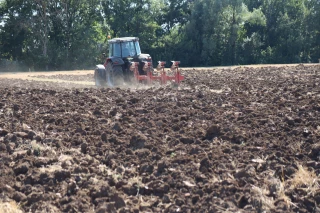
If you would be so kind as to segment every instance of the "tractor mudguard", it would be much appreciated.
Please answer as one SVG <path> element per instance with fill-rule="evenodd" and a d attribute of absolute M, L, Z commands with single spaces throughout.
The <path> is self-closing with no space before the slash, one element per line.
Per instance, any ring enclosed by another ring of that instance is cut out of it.
<path fill-rule="evenodd" d="M 97 74 L 97 78 L 98 76 L 102 79 L 106 79 L 106 73 L 104 65 L 100 64 L 98 66 L 97 64 L 95 69 L 94 76 L 95 78 Z"/>
<path fill-rule="evenodd" d="M 105 69 L 104 65 L 100 64 L 98 65 L 96 65 L 96 70 Z"/>
<path fill-rule="evenodd" d="M 123 65 L 124 64 L 124 60 L 123 62 L 122 58 L 118 57 L 111 57 L 107 59 L 109 60 L 107 61 L 111 60 L 113 64 L 114 65 L 118 65 L 116 66 L 120 65 Z"/>

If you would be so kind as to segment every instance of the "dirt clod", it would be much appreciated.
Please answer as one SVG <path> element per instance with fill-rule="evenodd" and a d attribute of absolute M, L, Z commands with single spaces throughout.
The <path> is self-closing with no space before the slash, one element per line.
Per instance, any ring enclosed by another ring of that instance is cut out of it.
<path fill-rule="evenodd" d="M 141 134 L 135 134 L 137 135 L 133 135 L 130 140 L 130 146 L 134 149 L 140 149 L 144 148 L 145 144 L 147 141 L 147 137 L 145 135 Z"/>
<path fill-rule="evenodd" d="M 30 165 L 30 164 L 26 162 L 24 163 L 23 163 L 14 168 L 14 172 L 16 176 L 20 175 L 21 174 L 26 174 L 28 172 Z"/>
<path fill-rule="evenodd" d="M 119 209 L 126 206 L 126 204 L 124 200 L 121 196 L 118 195 L 120 194 L 115 194 L 111 196 L 110 199 L 113 203 L 114 201 L 115 208 L 118 209 Z"/>
<path fill-rule="evenodd" d="M 210 140 L 214 138 L 215 137 L 219 136 L 221 133 L 221 128 L 220 126 L 215 124 L 215 125 L 210 126 L 207 130 L 206 133 L 205 138 L 206 136 L 206 139 Z"/>
<path fill-rule="evenodd" d="M 16 202 L 20 203 L 18 202 L 25 202 L 27 200 L 27 196 L 24 194 L 20 192 L 16 191 L 13 195 L 13 198 Z"/>
<path fill-rule="evenodd" d="M 89 145 L 85 142 L 81 144 L 81 152 L 84 154 L 88 153 L 87 152 L 88 146 Z"/>

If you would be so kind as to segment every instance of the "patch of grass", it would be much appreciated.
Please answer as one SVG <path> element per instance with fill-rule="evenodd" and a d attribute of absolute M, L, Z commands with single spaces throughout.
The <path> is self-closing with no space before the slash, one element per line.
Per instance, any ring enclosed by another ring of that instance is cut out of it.
<path fill-rule="evenodd" d="M 42 173 L 46 173 L 51 174 L 55 172 L 55 171 L 62 170 L 63 164 L 72 165 L 73 161 L 73 157 L 69 155 L 67 155 L 61 154 L 58 158 L 58 162 L 54 164 L 39 168 L 39 171 Z M 40 147 L 40 150 L 47 149 L 45 148 L 41 149 Z"/>
<path fill-rule="evenodd" d="M 292 205 L 291 199 L 286 195 L 285 186 L 284 177 L 281 177 L 282 180 L 280 180 L 276 178 L 272 178 L 266 181 L 269 191 L 269 195 L 273 196 L 278 199 L 282 200 L 286 203 L 288 208 Z"/>
<path fill-rule="evenodd" d="M 115 173 L 115 174 L 112 175 L 113 179 L 117 182 L 123 179 L 123 176 L 120 174 Z"/>
<path fill-rule="evenodd" d="M 135 176 L 135 177 L 128 179 L 128 184 L 131 185 L 136 185 L 141 187 L 142 185 L 143 187 L 142 178 L 139 176 Z"/>
<path fill-rule="evenodd" d="M 23 212 L 20 208 L 20 207 L 15 201 L 5 202 L 0 201 L 0 213 L 23 213 Z"/>
<path fill-rule="evenodd" d="M 221 178 L 214 175 L 213 176 L 213 177 L 209 179 L 209 182 L 213 184 L 216 183 L 220 183 L 221 182 Z"/>
<path fill-rule="evenodd" d="M 68 161 L 72 161 L 73 159 L 74 158 L 70 155 L 67 155 L 61 154 L 58 159 L 58 161 L 62 163 Z"/>
<path fill-rule="evenodd" d="M 320 188 L 319 184 L 320 180 L 314 171 L 311 171 L 301 165 L 297 165 L 298 169 L 292 177 L 286 180 L 284 178 L 284 174 L 279 178 L 270 177 L 267 179 L 265 179 L 265 184 L 260 187 L 254 186 L 252 187 L 251 192 L 253 198 L 252 205 L 259 211 L 270 211 L 274 210 L 275 206 L 275 202 L 281 200 L 286 203 L 288 210 L 293 206 L 298 207 L 291 200 L 289 196 L 291 194 L 297 189 L 306 191 L 307 196 L 313 196 Z"/>
<path fill-rule="evenodd" d="M 267 189 L 263 187 L 252 186 L 251 190 L 252 198 L 253 196 L 252 205 L 260 212 L 265 212 L 263 211 L 269 212 L 273 209 L 275 208 L 273 198 L 268 196 L 269 192 L 268 189 Z"/>
<path fill-rule="evenodd" d="M 38 141 L 32 140 L 30 146 L 31 144 L 31 150 L 35 156 L 40 156 L 42 152 L 45 152 L 52 155 L 56 155 L 56 153 L 52 148 L 52 147 L 45 145 L 43 145 L 36 142 Z"/>
<path fill-rule="evenodd" d="M 128 179 L 128 184 L 131 186 L 135 186 L 137 189 L 137 196 L 139 195 L 141 187 L 142 188 L 146 186 L 142 183 L 142 177 L 138 176 L 135 176 L 135 177 Z"/>
<path fill-rule="evenodd" d="M 34 139 L 32 142 L 31 140 L 31 147 L 34 155 L 36 156 L 40 156 L 41 152 L 41 148 L 43 148 L 38 144 L 37 143 Z"/>
<path fill-rule="evenodd" d="M 98 165 L 98 168 L 101 173 L 105 174 L 109 174 L 108 170 L 109 170 L 106 165 L 102 164 Z"/>
<path fill-rule="evenodd" d="M 278 198 L 282 200 L 286 203 L 287 207 L 290 208 L 291 206 L 295 206 L 294 202 L 293 204 L 290 198 L 285 194 L 285 187 L 283 182 L 280 182 L 280 187 L 278 193 Z"/>
<path fill-rule="evenodd" d="M 47 167 L 43 167 L 39 168 L 39 170 L 41 173 L 45 173 L 50 174 L 54 173 L 54 172 L 62 169 L 61 165 L 55 164 L 53 165 L 51 165 Z"/>
<path fill-rule="evenodd" d="M 310 171 L 302 166 L 303 165 L 298 165 L 298 169 L 297 171 L 291 179 L 287 180 L 287 184 L 289 189 L 293 189 L 300 188 L 304 189 L 309 194 L 313 195 L 319 188 L 319 178 L 314 171 Z"/>

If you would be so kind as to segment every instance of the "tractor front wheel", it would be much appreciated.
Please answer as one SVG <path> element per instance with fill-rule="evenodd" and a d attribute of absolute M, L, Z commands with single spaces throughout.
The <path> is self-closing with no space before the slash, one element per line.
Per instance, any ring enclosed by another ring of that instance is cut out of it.
<path fill-rule="evenodd" d="M 95 70 L 94 75 L 95 85 L 98 87 L 102 87 L 106 86 L 107 83 L 106 78 L 106 70 L 98 67 Z"/>

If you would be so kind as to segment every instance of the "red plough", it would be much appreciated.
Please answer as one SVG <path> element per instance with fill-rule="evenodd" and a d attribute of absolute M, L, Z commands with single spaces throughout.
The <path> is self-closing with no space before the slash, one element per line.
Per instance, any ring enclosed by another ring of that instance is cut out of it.
<path fill-rule="evenodd" d="M 134 77 L 137 82 L 144 81 L 146 81 L 148 85 L 152 84 L 153 81 L 160 81 L 160 84 L 163 85 L 167 84 L 168 81 L 173 81 L 176 85 L 180 85 L 181 81 L 185 80 L 184 76 L 182 76 L 180 71 L 179 68 L 180 61 L 172 61 L 172 65 L 170 69 L 175 74 L 172 76 L 168 76 L 165 70 L 165 66 L 166 62 L 162 61 L 159 61 L 158 64 L 157 69 L 160 73 L 161 74 L 157 76 L 153 75 L 152 70 L 152 63 L 150 62 L 146 62 L 143 68 L 143 69 L 146 73 L 146 75 L 140 75 L 139 72 L 138 67 L 139 63 L 137 62 L 132 62 L 130 69 L 133 73 L 134 71 Z"/>

